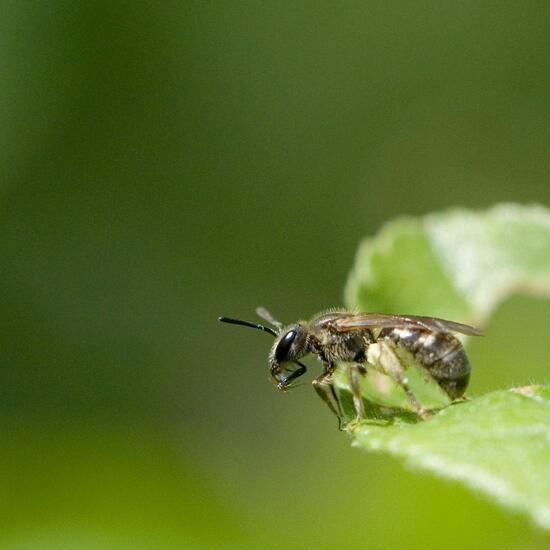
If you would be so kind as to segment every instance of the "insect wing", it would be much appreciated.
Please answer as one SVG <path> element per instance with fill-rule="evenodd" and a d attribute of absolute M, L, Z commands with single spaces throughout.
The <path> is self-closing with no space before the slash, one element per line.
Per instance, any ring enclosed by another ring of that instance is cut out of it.
<path fill-rule="evenodd" d="M 418 328 L 435 332 L 456 332 L 468 335 L 482 335 L 481 331 L 474 327 L 460 323 L 432 317 L 417 316 L 411 315 L 397 315 L 374 313 L 358 314 L 351 317 L 347 317 L 336 319 L 333 323 L 338 332 L 346 332 L 359 329 L 376 328 Z"/>
<path fill-rule="evenodd" d="M 469 325 L 453 321 L 438 318 L 424 317 L 419 316 L 418 319 L 427 324 L 431 324 L 435 327 L 433 328 L 434 332 L 439 326 L 439 332 L 455 332 L 467 335 L 478 336 L 483 336 L 483 332 L 479 328 Z"/>

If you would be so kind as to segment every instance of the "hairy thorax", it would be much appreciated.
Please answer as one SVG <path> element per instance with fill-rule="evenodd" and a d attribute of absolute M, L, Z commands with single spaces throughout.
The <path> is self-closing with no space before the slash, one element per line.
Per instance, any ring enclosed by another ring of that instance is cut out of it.
<path fill-rule="evenodd" d="M 357 362 L 361 363 L 365 361 L 366 351 L 369 345 L 374 342 L 374 338 L 372 334 L 369 330 L 351 331 L 344 334 L 334 334 L 327 330 L 310 335 L 308 343 L 311 352 L 315 354 L 325 363 L 346 362 Z"/>

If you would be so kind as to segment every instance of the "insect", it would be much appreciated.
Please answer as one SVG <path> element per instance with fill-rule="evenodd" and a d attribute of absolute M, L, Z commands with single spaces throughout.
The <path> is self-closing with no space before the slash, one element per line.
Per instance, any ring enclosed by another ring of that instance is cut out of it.
<path fill-rule="evenodd" d="M 323 363 L 323 371 L 312 383 L 317 393 L 327 404 L 334 414 L 341 418 L 340 404 L 331 381 L 336 364 L 342 362 L 347 364 L 355 411 L 359 418 L 365 418 L 365 413 L 359 385 L 360 377 L 371 368 L 390 377 L 404 390 L 413 410 L 424 419 L 428 417 L 427 411 L 419 402 L 410 387 L 400 353 L 404 349 L 412 355 L 416 363 L 423 367 L 447 394 L 453 400 L 463 396 L 470 378 L 471 366 L 461 343 L 453 333 L 469 335 L 482 335 L 480 330 L 472 326 L 433 317 L 371 313 L 357 313 L 346 310 L 330 310 L 314 316 L 308 321 L 301 321 L 285 327 L 264 308 L 257 308 L 256 313 L 274 327 L 226 317 L 218 317 L 222 322 L 252 327 L 266 332 L 276 337 L 268 358 L 271 375 L 278 389 L 284 391 L 292 387 L 297 379 L 306 372 L 306 366 L 298 360 L 309 354 L 314 354 Z"/>

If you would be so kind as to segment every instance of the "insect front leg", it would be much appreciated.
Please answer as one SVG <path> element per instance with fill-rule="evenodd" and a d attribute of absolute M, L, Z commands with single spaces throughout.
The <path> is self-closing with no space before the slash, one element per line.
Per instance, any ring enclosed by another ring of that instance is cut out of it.
<path fill-rule="evenodd" d="M 386 340 L 381 340 L 374 344 L 370 344 L 367 354 L 368 362 L 383 374 L 387 375 L 399 385 L 404 390 L 415 413 L 425 420 L 431 417 L 426 410 L 418 401 L 411 389 L 409 385 L 405 370 L 395 350 L 393 342 Z"/>
<path fill-rule="evenodd" d="M 341 426 L 342 416 L 343 418 L 339 400 L 334 389 L 332 381 L 333 366 L 329 364 L 321 375 L 312 381 L 312 385 L 317 393 L 330 409 L 338 418 Z"/>

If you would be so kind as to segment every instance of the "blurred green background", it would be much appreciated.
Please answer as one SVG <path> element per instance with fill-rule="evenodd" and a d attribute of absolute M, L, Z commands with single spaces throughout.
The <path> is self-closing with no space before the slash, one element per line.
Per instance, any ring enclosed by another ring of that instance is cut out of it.
<path fill-rule="evenodd" d="M 1 548 L 437 548 L 547 548 L 550 540 L 520 517 L 500 510 L 456 485 L 405 470 L 394 459 L 355 451 L 308 383 L 286 396 L 276 393 L 268 381 L 266 357 L 271 341 L 267 335 L 216 323 L 219 314 L 251 318 L 260 303 L 288 322 L 342 302 L 342 290 L 359 240 L 392 217 L 460 206 L 478 208 L 509 200 L 550 204 L 550 5 L 546 2 L 187 2 L 3 2 L 1 20 L 0 151 L 1 353 L 0 416 Z M 517 383 L 548 381 L 547 328 L 550 317 L 549 303 L 516 297 L 501 307 L 488 329 L 489 337 L 471 343 L 472 394 Z"/>

